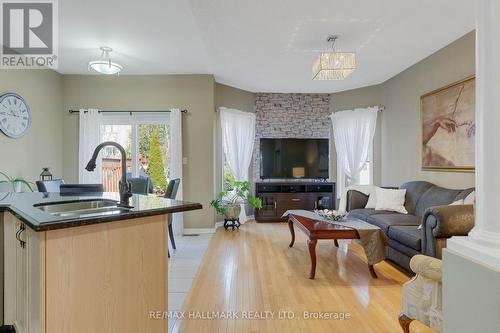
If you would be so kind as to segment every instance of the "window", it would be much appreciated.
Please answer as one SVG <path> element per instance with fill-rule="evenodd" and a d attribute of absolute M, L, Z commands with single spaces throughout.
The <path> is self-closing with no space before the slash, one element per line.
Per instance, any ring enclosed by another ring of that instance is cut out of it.
<path fill-rule="evenodd" d="M 361 170 L 359 184 L 362 185 L 369 185 L 373 184 L 373 162 L 372 164 L 373 158 L 373 142 L 370 143 L 368 159 L 363 169 Z"/>
<path fill-rule="evenodd" d="M 125 148 L 127 156 L 127 177 L 141 177 L 150 179 L 155 193 L 162 194 L 166 189 L 170 174 L 170 131 L 168 115 L 150 114 L 145 113 L 129 115 L 105 114 L 100 130 L 102 141 L 115 141 Z M 102 180 L 105 191 L 118 192 L 118 183 L 122 175 L 121 162 L 121 155 L 115 147 L 105 147 L 101 153 L 102 163 Z"/>
<path fill-rule="evenodd" d="M 254 113 L 246 112 L 230 108 L 220 107 L 218 115 L 220 122 L 220 127 L 217 131 L 220 133 L 222 153 L 222 188 L 226 191 L 233 191 L 231 184 L 235 179 L 240 180 L 245 180 L 249 178 L 248 171 L 251 161 L 253 150 L 253 146 L 255 135 L 255 121 L 256 117 Z M 232 172 L 228 162 L 230 159 L 235 174 Z"/>
<path fill-rule="evenodd" d="M 170 127 L 166 124 L 137 124 L 138 135 L 137 160 L 138 177 L 150 177 L 154 186 L 155 192 L 163 192 L 166 190 L 170 176 L 170 142 L 169 138 L 170 134 Z"/>
<path fill-rule="evenodd" d="M 369 185 L 373 184 L 373 142 L 370 143 L 368 159 L 363 169 L 361 170 L 358 184 L 355 185 Z M 339 199 L 341 195 L 346 187 L 350 185 L 354 185 L 348 178 L 343 170 L 343 168 L 340 163 L 337 162 L 337 196 Z"/>
<path fill-rule="evenodd" d="M 233 189 L 232 183 L 235 179 L 230 167 L 228 163 L 224 152 L 223 155 L 223 182 L 223 191 L 232 191 Z"/>
<path fill-rule="evenodd" d="M 118 192 L 118 183 L 122 176 L 121 155 L 116 147 L 108 146 L 103 148 L 101 153 L 102 163 L 102 178 L 104 190 L 108 192 Z M 107 125 L 101 125 L 100 134 L 101 132 L 101 142 L 110 141 L 116 142 L 123 146 L 127 154 L 127 175 L 132 173 L 131 153 L 132 137 L 132 125 L 115 125 L 109 124 Z"/>
<path fill-rule="evenodd" d="M 360 177 L 359 184 L 362 185 L 368 185 L 372 182 L 370 182 L 370 176 L 371 162 L 372 161 L 368 160 L 363 168 L 360 173 Z"/>

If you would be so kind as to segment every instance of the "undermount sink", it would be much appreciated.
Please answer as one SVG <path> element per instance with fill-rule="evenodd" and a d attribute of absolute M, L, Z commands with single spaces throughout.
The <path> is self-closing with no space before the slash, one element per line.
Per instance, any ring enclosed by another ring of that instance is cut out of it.
<path fill-rule="evenodd" d="M 38 205 L 35 205 L 35 207 L 53 216 L 70 217 L 83 217 L 113 215 L 129 211 L 129 208 L 119 207 L 117 202 L 112 200 L 84 200 L 86 201 L 66 202 L 57 202 Z"/>

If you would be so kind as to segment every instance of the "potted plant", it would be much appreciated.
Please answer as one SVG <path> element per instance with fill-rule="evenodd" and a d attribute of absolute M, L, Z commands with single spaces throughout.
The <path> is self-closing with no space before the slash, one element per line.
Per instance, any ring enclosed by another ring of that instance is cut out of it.
<path fill-rule="evenodd" d="M 13 192 L 22 192 L 22 185 L 26 186 L 29 191 L 33 192 L 33 189 L 31 185 L 33 184 L 21 178 L 14 178 L 2 172 L 0 172 L 0 176 L 1 176 L 6 180 L 0 180 L 0 184 L 11 184 Z"/>
<path fill-rule="evenodd" d="M 223 191 L 219 193 L 219 197 L 211 201 L 210 204 L 215 209 L 218 214 L 223 215 L 227 219 L 237 219 L 241 211 L 241 204 L 247 203 L 255 209 L 258 209 L 262 207 L 262 202 L 260 198 L 257 198 L 250 194 L 250 181 L 233 181 L 229 184 L 233 187 L 233 191 Z"/>

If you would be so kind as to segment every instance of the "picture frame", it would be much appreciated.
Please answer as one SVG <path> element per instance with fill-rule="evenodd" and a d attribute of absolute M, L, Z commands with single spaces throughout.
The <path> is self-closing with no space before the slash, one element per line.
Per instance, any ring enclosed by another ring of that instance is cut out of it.
<path fill-rule="evenodd" d="M 475 172 L 475 77 L 474 75 L 422 95 L 420 99 L 421 137 L 421 148 L 420 157 L 422 171 L 462 172 Z"/>

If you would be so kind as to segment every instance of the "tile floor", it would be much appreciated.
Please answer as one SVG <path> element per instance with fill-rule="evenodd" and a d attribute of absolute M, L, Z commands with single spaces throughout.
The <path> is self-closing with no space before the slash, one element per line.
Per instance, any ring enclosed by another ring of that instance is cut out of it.
<path fill-rule="evenodd" d="M 204 256 L 211 238 L 213 234 L 200 234 L 197 236 L 188 236 L 176 237 L 176 250 L 170 249 L 171 257 L 169 261 L 168 274 L 168 311 L 181 311 L 184 302 Z M 174 320 L 169 320 L 169 333 L 178 332 L 179 321 Z"/>

